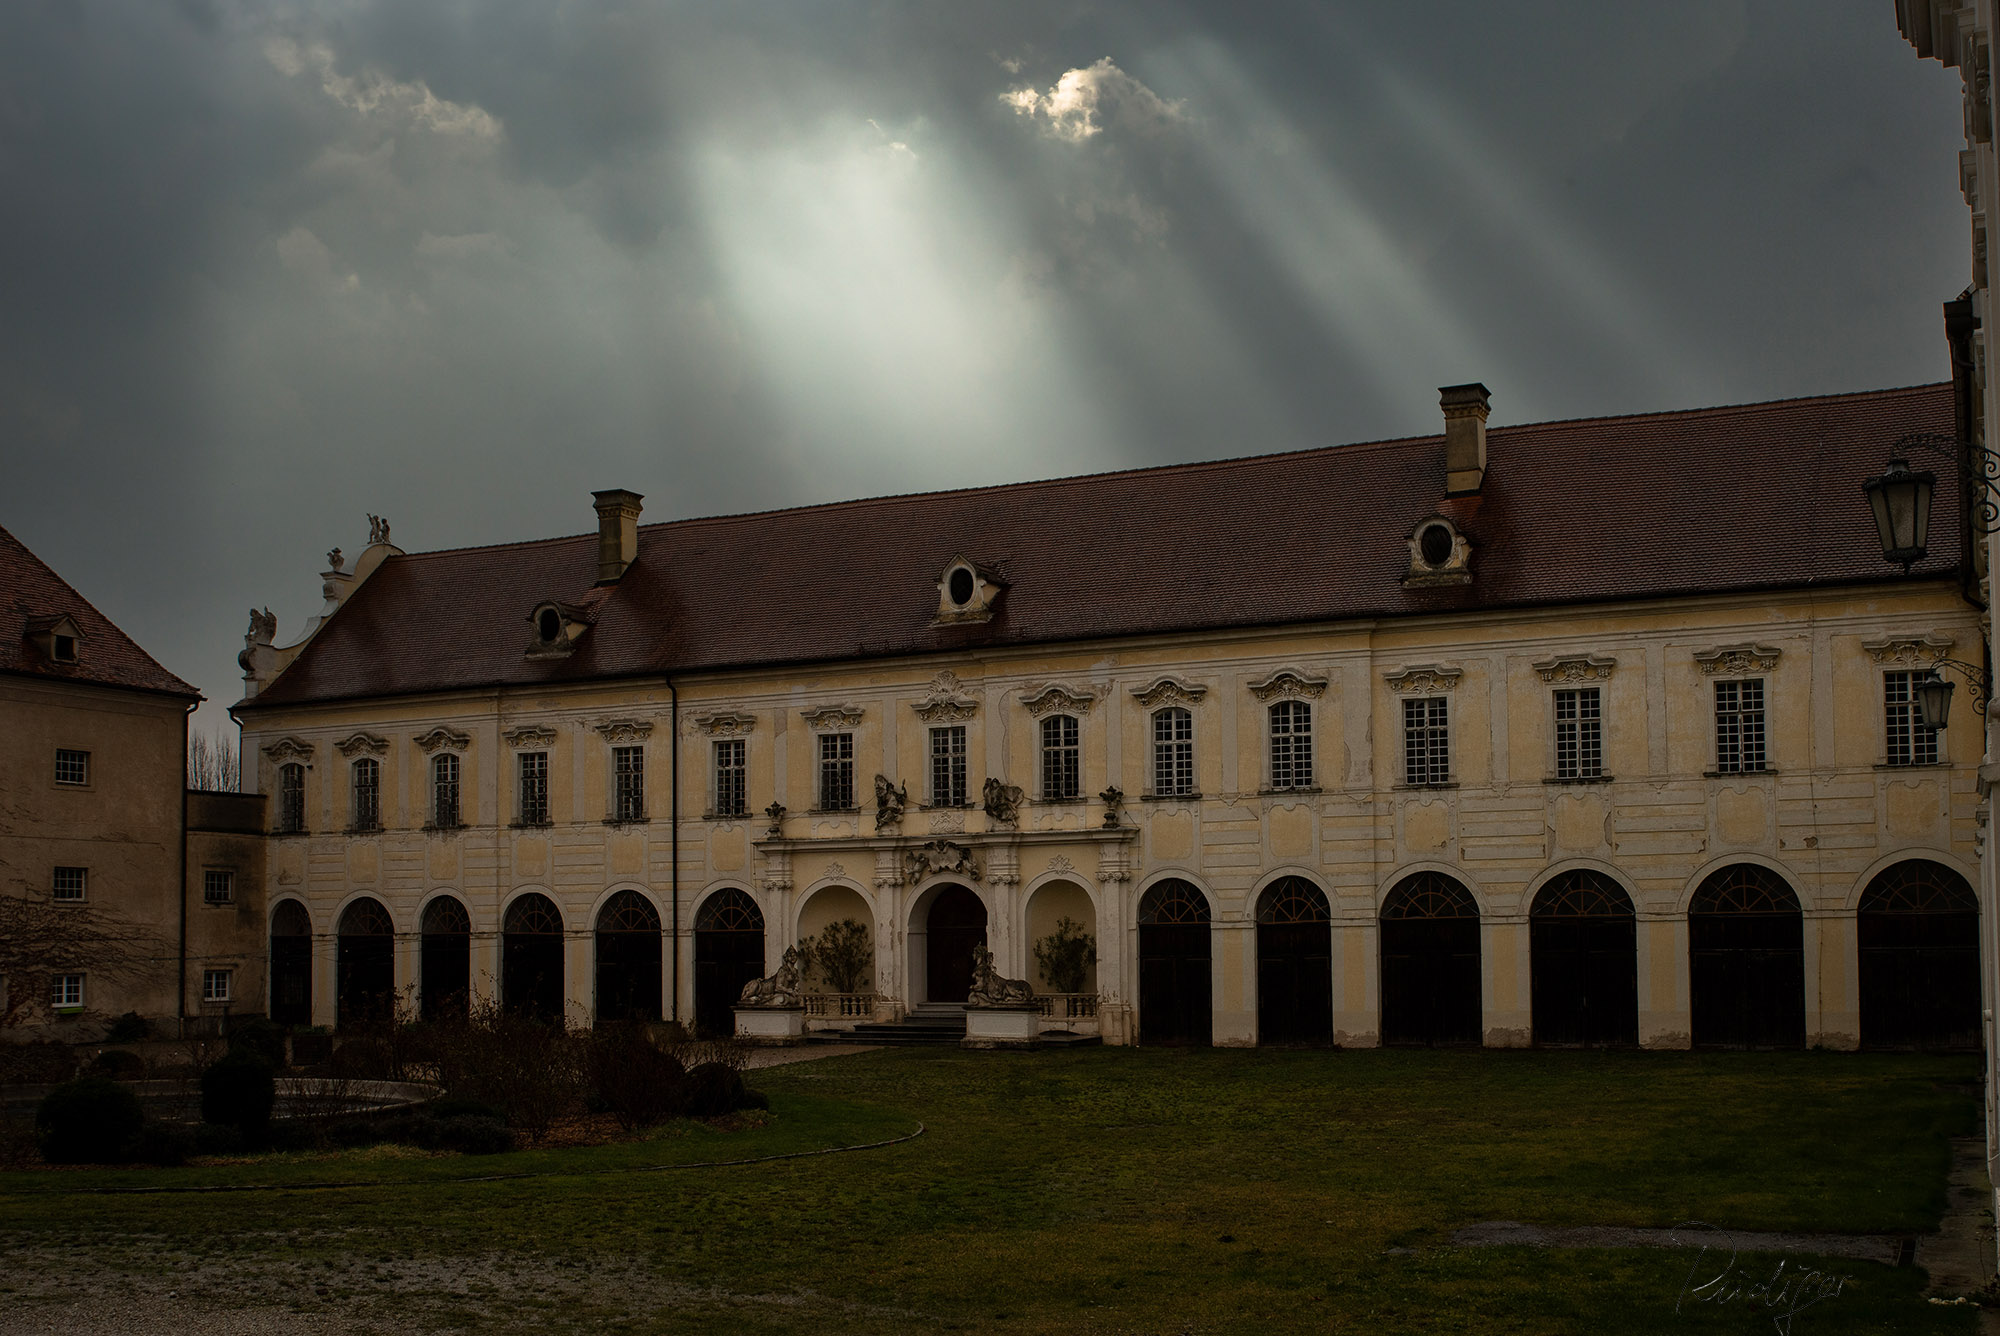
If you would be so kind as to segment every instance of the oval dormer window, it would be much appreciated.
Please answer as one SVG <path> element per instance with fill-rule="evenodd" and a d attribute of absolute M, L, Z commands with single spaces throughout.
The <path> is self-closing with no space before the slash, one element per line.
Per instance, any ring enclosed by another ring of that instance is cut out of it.
<path fill-rule="evenodd" d="M 559 612 L 552 608 L 546 608 L 541 611 L 537 620 L 537 628 L 540 639 L 545 643 L 557 640 L 562 633 L 562 621 Z"/>
<path fill-rule="evenodd" d="M 975 582 L 973 572 L 963 567 L 959 567 L 951 572 L 948 584 L 949 596 L 954 605 L 962 607 L 970 603 L 975 593 Z"/>
<path fill-rule="evenodd" d="M 1419 548 L 1422 559 L 1428 565 L 1434 567 L 1443 566 L 1451 557 L 1454 545 L 1452 532 L 1445 524 L 1433 523 L 1425 527 L 1419 536 Z"/>

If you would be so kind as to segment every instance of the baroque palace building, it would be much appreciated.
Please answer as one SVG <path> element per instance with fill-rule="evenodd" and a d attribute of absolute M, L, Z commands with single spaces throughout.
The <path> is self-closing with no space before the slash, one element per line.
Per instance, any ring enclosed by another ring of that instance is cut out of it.
<path fill-rule="evenodd" d="M 243 656 L 245 785 L 268 795 L 272 1014 L 291 1023 L 346 1024 L 400 994 L 428 1011 L 479 999 L 580 1018 L 661 1017 L 721 1028 L 744 981 L 775 969 L 785 948 L 847 919 L 866 928 L 873 979 L 819 984 L 814 1021 L 830 1026 L 962 1004 L 976 945 L 1049 994 L 1034 948 L 1068 918 L 1095 936 L 1096 958 L 1081 985 L 1044 1001 L 1047 1024 L 1123 1042 L 1272 1042 L 1977 1047 L 1981 1033 L 1976 824 L 1982 721 L 1970 708 L 1927 728 L 1918 691 L 1941 659 L 1981 657 L 1957 478 L 1939 478 L 1929 552 L 1906 570 L 1885 563 L 1861 491 L 1905 435 L 1956 430 L 1950 384 L 1736 407 L 1492 429 L 1483 385 L 1446 388 L 1441 435 L 1246 459 L 641 526 L 638 495 L 599 491 L 596 534 L 454 551 L 403 553 L 380 520 L 354 566 L 331 553 L 322 615 L 290 646 L 258 612 Z"/>

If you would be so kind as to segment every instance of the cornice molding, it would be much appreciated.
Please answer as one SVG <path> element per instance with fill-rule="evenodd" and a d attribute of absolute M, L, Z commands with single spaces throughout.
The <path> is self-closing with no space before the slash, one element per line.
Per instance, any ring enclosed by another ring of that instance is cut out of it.
<path fill-rule="evenodd" d="M 1934 629 L 1922 635 L 1898 636 L 1863 642 L 1863 646 L 1876 664 L 1894 664 L 1924 666 L 1933 664 L 1947 657 L 1955 643 L 1952 637 Z"/>
<path fill-rule="evenodd" d="M 952 670 L 944 669 L 934 676 L 924 697 L 911 706 L 920 718 L 931 723 L 948 723 L 968 721 L 975 716 L 978 708 L 978 701 L 963 691 L 963 684 Z"/>
<path fill-rule="evenodd" d="M 630 718 L 615 718 L 599 721 L 592 726 L 610 743 L 626 743 L 640 741 L 648 737 L 654 730 L 653 721 Z"/>
<path fill-rule="evenodd" d="M 387 738 L 365 732 L 358 732 L 334 744 L 344 757 L 352 759 L 362 754 L 381 755 L 388 751 L 389 745 Z"/>
<path fill-rule="evenodd" d="M 1733 676 L 1767 673 L 1775 669 L 1782 651 L 1777 648 L 1746 642 L 1716 646 L 1695 652 L 1693 656 L 1704 675 Z"/>
<path fill-rule="evenodd" d="M 505 730 L 502 735 L 504 740 L 512 747 L 543 746 L 553 745 L 558 735 L 554 728 L 546 725 L 524 725 Z"/>
<path fill-rule="evenodd" d="M 1384 680 L 1392 690 L 1402 694 L 1450 692 L 1454 690 L 1464 671 L 1457 666 L 1441 664 L 1414 664 L 1384 674 Z"/>
<path fill-rule="evenodd" d="M 1133 688 L 1132 693 L 1142 707 L 1152 709 L 1167 705 L 1190 705 L 1199 701 L 1207 694 L 1208 687 L 1173 675 L 1162 675 L 1143 688 Z"/>
<path fill-rule="evenodd" d="M 865 714 L 864 707 L 849 703 L 841 703 L 800 710 L 801 715 L 810 728 L 819 731 L 827 731 L 858 726 Z"/>
<path fill-rule="evenodd" d="M 1081 688 L 1050 681 L 1022 697 L 1021 703 L 1034 718 L 1053 712 L 1084 714 L 1090 711 L 1096 699 L 1096 693 L 1088 687 Z"/>
<path fill-rule="evenodd" d="M 471 740 L 470 735 L 443 726 L 439 726 L 414 738 L 414 744 L 428 754 L 443 748 L 460 751 L 469 747 Z"/>
<path fill-rule="evenodd" d="M 1610 679 L 1617 664 L 1616 658 L 1591 654 L 1565 655 L 1533 663 L 1533 667 L 1544 683 L 1578 683 Z"/>
<path fill-rule="evenodd" d="M 1250 691 L 1259 702 L 1269 702 L 1280 698 L 1295 699 L 1316 699 L 1322 696 L 1328 683 L 1327 678 L 1312 675 L 1296 668 L 1286 667 L 1274 672 L 1261 681 L 1247 684 Z"/>

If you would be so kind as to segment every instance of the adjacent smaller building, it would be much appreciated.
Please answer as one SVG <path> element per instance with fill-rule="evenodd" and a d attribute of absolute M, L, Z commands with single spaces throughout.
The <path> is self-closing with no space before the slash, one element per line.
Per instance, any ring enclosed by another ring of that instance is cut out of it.
<path fill-rule="evenodd" d="M 134 1011 L 166 1036 L 265 1009 L 263 797 L 186 791 L 187 720 L 202 698 L 197 690 L 168 671 L 4 528 L 0 532 L 0 757 L 0 894 L 23 901 L 21 922 L 39 931 L 17 934 L 0 958 L 0 983 L 18 1030 L 76 1040 L 97 1039 L 111 1019 Z M 73 946 L 98 936 L 106 928 L 123 942 L 114 959 L 93 959 Z"/>

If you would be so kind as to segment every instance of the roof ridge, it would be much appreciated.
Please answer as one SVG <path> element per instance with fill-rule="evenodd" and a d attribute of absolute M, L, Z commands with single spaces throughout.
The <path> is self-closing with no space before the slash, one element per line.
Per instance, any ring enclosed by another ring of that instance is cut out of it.
<path fill-rule="evenodd" d="M 1811 403 L 1833 404 L 1842 401 L 1884 398 L 1946 388 L 1953 384 L 1949 379 L 1869 390 L 1817 395 L 1805 395 L 1684 409 L 1658 410 L 1642 413 L 1601 415 L 1590 417 L 1545 420 L 1490 428 L 1489 434 L 1535 429 L 1575 426 L 1646 419 L 1679 419 L 1742 413 L 1790 404 Z"/>

